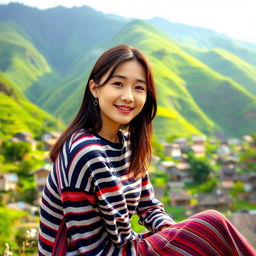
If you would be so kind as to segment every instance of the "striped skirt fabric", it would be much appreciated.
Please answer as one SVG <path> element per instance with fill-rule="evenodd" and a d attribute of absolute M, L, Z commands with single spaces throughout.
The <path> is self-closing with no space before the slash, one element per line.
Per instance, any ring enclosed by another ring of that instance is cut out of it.
<path fill-rule="evenodd" d="M 181 256 L 225 256 L 256 256 L 256 250 L 226 218 L 220 213 L 214 210 L 208 210 L 192 216 L 183 221 L 141 240 L 138 244 L 138 255 L 144 256 L 155 255 L 166 256 L 164 255 Z"/>

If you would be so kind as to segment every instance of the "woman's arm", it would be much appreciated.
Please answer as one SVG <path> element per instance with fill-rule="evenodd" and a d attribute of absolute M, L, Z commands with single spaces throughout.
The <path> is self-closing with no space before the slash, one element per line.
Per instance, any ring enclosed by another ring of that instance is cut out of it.
<path fill-rule="evenodd" d="M 162 203 L 155 198 L 153 188 L 150 182 L 148 174 L 142 179 L 142 181 L 141 196 L 139 204 L 138 203 L 137 213 L 140 219 L 139 224 L 143 225 L 152 232 L 155 233 L 165 228 L 174 224 L 175 223 L 173 219 L 171 219 L 165 211 L 163 207 Z"/>

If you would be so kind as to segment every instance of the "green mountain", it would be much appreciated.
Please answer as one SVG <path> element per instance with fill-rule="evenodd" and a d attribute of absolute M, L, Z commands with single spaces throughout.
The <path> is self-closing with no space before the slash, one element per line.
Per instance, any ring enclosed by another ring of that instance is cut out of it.
<path fill-rule="evenodd" d="M 26 32 L 18 25 L 14 23 L 10 22 L 0 22 L 0 48 L 1 70 L 14 82 L 23 90 L 27 89 L 32 83 L 45 73 L 50 72 L 50 68 L 46 60 L 29 41 L 25 39 Z"/>
<path fill-rule="evenodd" d="M 103 51 L 115 45 L 122 44 L 130 44 L 142 50 L 149 58 L 152 64 L 158 93 L 159 109 L 154 125 L 156 134 L 160 139 L 173 135 L 186 136 L 194 134 L 222 132 L 230 136 L 239 136 L 249 133 L 255 132 L 255 124 L 256 118 L 255 73 L 256 45 L 235 40 L 213 31 L 170 22 L 159 18 L 150 21 L 130 20 L 114 15 L 106 15 L 86 6 L 78 8 L 68 8 L 60 7 L 44 10 L 29 7 L 19 4 L 0 5 L 0 70 L 34 103 L 66 122 L 70 121 L 79 107 L 88 75 L 95 60 Z"/>
<path fill-rule="evenodd" d="M 61 122 L 57 122 L 56 119 L 49 114 L 43 111 L 35 105 L 29 102 L 18 87 L 12 82 L 2 73 L 0 71 L 0 110 L 1 114 L 0 119 L 0 138 L 9 137 L 18 132 L 25 131 L 31 132 L 33 134 L 38 138 L 43 134 L 41 133 L 51 130 L 56 130 L 62 126 Z"/>
<path fill-rule="evenodd" d="M 62 74 L 66 72 L 75 64 L 85 56 L 95 44 L 103 39 L 111 37 L 111 35 L 121 29 L 124 23 L 123 21 L 117 21 L 107 17 L 106 15 L 89 7 L 85 6 L 78 8 L 76 7 L 72 8 L 58 7 L 44 10 L 28 7 L 24 5 L 16 3 L 11 3 L 7 5 L 0 5 L 0 21 L 12 21 L 21 26 L 27 32 L 28 36 L 27 36 L 36 48 L 46 57 L 48 61 L 56 70 Z"/>
<path fill-rule="evenodd" d="M 182 47 L 188 52 L 192 55 L 199 59 L 212 69 L 225 76 L 231 78 L 235 81 L 243 86 L 246 90 L 256 96 L 256 66 L 248 63 L 237 56 L 225 50 L 217 48 L 210 50 L 200 50 L 195 48 L 189 47 Z"/>
<path fill-rule="evenodd" d="M 157 84 L 160 105 L 162 105 L 167 108 L 175 107 L 183 117 L 199 130 L 206 133 L 210 131 L 217 130 L 221 127 L 222 131 L 234 135 L 238 134 L 240 129 L 243 133 L 255 131 L 255 117 L 253 114 L 256 108 L 256 97 L 251 94 L 239 84 L 224 76 L 219 74 L 211 69 L 206 65 L 186 52 L 173 40 L 147 23 L 139 21 L 133 21 L 116 36 L 117 40 L 110 40 L 115 44 L 126 43 L 130 43 L 143 50 L 150 57 L 155 73 Z M 237 126 L 238 122 L 246 124 L 241 127 Z M 247 117 L 252 115 L 252 118 Z"/>
<path fill-rule="evenodd" d="M 182 45 L 191 46 L 201 49 L 205 49 L 220 48 L 230 52 L 238 56 L 245 61 L 253 65 L 256 65 L 256 44 L 249 43 L 236 40 L 225 35 L 208 29 L 195 27 L 182 24 L 178 23 L 174 23 L 158 17 L 159 18 L 154 18 L 148 21 L 169 35 Z"/>

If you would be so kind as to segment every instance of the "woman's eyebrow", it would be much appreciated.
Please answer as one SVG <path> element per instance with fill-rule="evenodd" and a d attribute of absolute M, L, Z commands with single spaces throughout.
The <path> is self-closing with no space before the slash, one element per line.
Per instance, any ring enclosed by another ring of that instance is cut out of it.
<path fill-rule="evenodd" d="M 116 75 L 114 75 L 110 78 L 119 78 L 127 80 L 127 77 L 122 75 L 114 74 Z M 143 79 L 136 79 L 137 82 L 145 83 L 146 85 L 146 81 Z"/>

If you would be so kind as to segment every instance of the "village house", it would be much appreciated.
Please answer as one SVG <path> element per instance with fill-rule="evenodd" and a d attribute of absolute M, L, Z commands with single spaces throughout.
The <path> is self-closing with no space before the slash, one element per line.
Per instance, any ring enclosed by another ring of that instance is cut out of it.
<path fill-rule="evenodd" d="M 170 198 L 170 202 L 172 206 L 181 206 L 186 207 L 190 206 L 191 195 L 186 191 L 184 190 L 179 190 L 177 191 L 170 191 L 170 195 L 169 193 Z"/>
<path fill-rule="evenodd" d="M 218 184 L 218 189 L 225 192 L 229 192 L 234 186 L 234 184 L 235 184 L 233 180 L 220 180 Z"/>
<path fill-rule="evenodd" d="M 223 164 L 230 163 L 236 164 L 238 161 L 238 155 L 233 152 L 227 144 L 223 144 L 217 148 L 217 159 L 219 162 Z"/>
<path fill-rule="evenodd" d="M 172 143 L 171 145 L 171 143 L 163 142 L 162 143 L 162 144 L 164 148 L 164 155 L 167 156 L 171 156 Z"/>
<path fill-rule="evenodd" d="M 42 136 L 42 140 L 44 144 L 44 150 L 49 151 L 56 142 L 58 139 L 60 135 L 60 133 L 56 132 L 49 132 L 47 133 L 46 133 Z"/>
<path fill-rule="evenodd" d="M 234 145 L 238 146 L 241 145 L 241 140 L 237 138 L 228 138 L 227 144 L 230 145 Z"/>
<path fill-rule="evenodd" d="M 59 138 L 61 134 L 58 132 L 49 132 L 42 135 L 42 141 L 48 140 L 51 139 L 58 139 Z"/>
<path fill-rule="evenodd" d="M 164 146 L 164 155 L 167 156 L 168 156 L 176 160 L 180 160 L 182 157 L 182 148 L 180 144 L 176 143 L 168 143 L 165 142 L 161 144 Z"/>
<path fill-rule="evenodd" d="M 44 150 L 49 151 L 51 150 L 52 146 L 56 143 L 57 139 L 53 138 L 51 138 L 43 141 L 44 145 Z"/>
<path fill-rule="evenodd" d="M 1 191 L 5 191 L 16 190 L 17 184 L 19 180 L 17 174 L 15 173 L 6 173 L 4 174 L 0 174 L 0 189 Z"/>
<path fill-rule="evenodd" d="M 21 132 L 14 134 L 12 138 L 10 140 L 13 142 L 26 142 L 30 144 L 32 149 L 32 150 L 36 150 L 37 142 L 37 141 L 32 139 L 32 134 L 28 132 L 22 131 L 24 132 Z"/>
<path fill-rule="evenodd" d="M 234 164 L 232 165 L 237 165 L 238 161 L 239 161 L 239 157 L 238 154 L 231 152 L 227 158 L 227 160 L 228 162 Z"/>
<path fill-rule="evenodd" d="M 16 202 L 7 204 L 7 207 L 12 209 L 17 210 L 25 211 L 29 213 L 34 216 L 37 215 L 39 215 L 39 209 L 38 207 L 27 203 L 22 201 L 20 201 Z"/>
<path fill-rule="evenodd" d="M 168 182 L 168 187 L 170 191 L 174 191 L 183 190 L 185 188 L 185 184 L 184 182 L 176 181 L 172 181 Z"/>
<path fill-rule="evenodd" d="M 32 140 L 32 134 L 28 132 L 22 131 L 24 132 L 20 132 L 13 135 L 13 138 L 15 138 L 19 140 L 20 141 L 28 142 Z"/>
<path fill-rule="evenodd" d="M 176 164 L 172 161 L 161 161 L 157 167 L 157 168 L 159 171 L 163 171 L 167 173 L 169 173 L 174 169 L 175 165 Z"/>
<path fill-rule="evenodd" d="M 164 193 L 164 188 L 160 187 L 154 187 L 154 193 L 156 198 L 160 201 L 162 201 Z"/>
<path fill-rule="evenodd" d="M 234 181 L 240 181 L 243 183 L 244 191 L 244 192 L 239 195 L 240 198 L 244 200 L 246 200 L 252 204 L 256 204 L 256 173 L 248 173 L 244 174 L 237 175 L 234 177 Z"/>
<path fill-rule="evenodd" d="M 175 160 L 181 160 L 182 158 L 182 152 L 181 148 L 179 144 L 171 144 L 171 157 Z"/>
<path fill-rule="evenodd" d="M 163 171 L 167 173 L 170 180 L 172 181 L 176 181 L 189 182 L 193 181 L 193 179 L 189 171 L 191 170 L 191 166 L 187 163 L 185 162 L 175 163 L 171 161 L 162 161 L 158 166 L 157 168 L 159 171 Z"/>
<path fill-rule="evenodd" d="M 240 181 L 244 183 L 244 188 L 246 192 L 249 192 L 255 190 L 256 192 L 256 173 L 248 173 L 244 174 L 236 175 L 234 178 L 235 181 Z"/>
<path fill-rule="evenodd" d="M 196 198 L 198 202 L 194 209 L 197 211 L 202 211 L 208 209 L 215 209 L 224 211 L 226 210 L 230 210 L 234 201 L 228 194 L 223 192 L 218 191 L 215 193 L 198 193 L 200 194 L 196 195 Z"/>
<path fill-rule="evenodd" d="M 151 158 L 151 162 L 154 166 L 155 163 L 157 165 L 160 161 L 160 157 L 155 155 L 152 155 Z"/>
<path fill-rule="evenodd" d="M 193 178 L 190 171 L 191 169 L 191 165 L 189 163 L 185 162 L 179 162 L 181 163 L 176 163 L 175 165 L 176 167 L 179 172 L 180 176 L 179 180 L 185 182 L 192 182 L 193 180 Z"/>
<path fill-rule="evenodd" d="M 233 180 L 236 174 L 236 168 L 233 166 L 225 166 L 221 168 L 221 180 Z"/>
<path fill-rule="evenodd" d="M 248 195 L 248 201 L 252 204 L 256 205 L 256 191 L 252 192 Z"/>
<path fill-rule="evenodd" d="M 217 149 L 217 154 L 221 156 L 228 156 L 231 152 L 231 150 L 227 144 L 222 143 Z"/>
<path fill-rule="evenodd" d="M 188 140 L 185 138 L 178 138 L 174 140 L 174 143 L 179 145 L 181 149 L 183 152 L 188 149 L 189 145 Z"/>
<path fill-rule="evenodd" d="M 194 153 L 196 157 L 204 156 L 205 154 L 206 149 L 205 146 L 206 136 L 193 136 L 192 139 L 192 144 L 191 148 Z"/>
<path fill-rule="evenodd" d="M 36 189 L 36 190 L 39 194 L 43 189 L 44 186 L 49 173 L 50 173 L 52 166 L 52 164 L 48 163 L 42 167 L 31 172 L 34 176 L 34 179 L 37 186 Z"/>
<path fill-rule="evenodd" d="M 249 135 L 244 135 L 242 139 L 243 139 L 243 142 L 247 144 L 252 146 L 254 142 L 254 141 L 253 137 Z"/>

